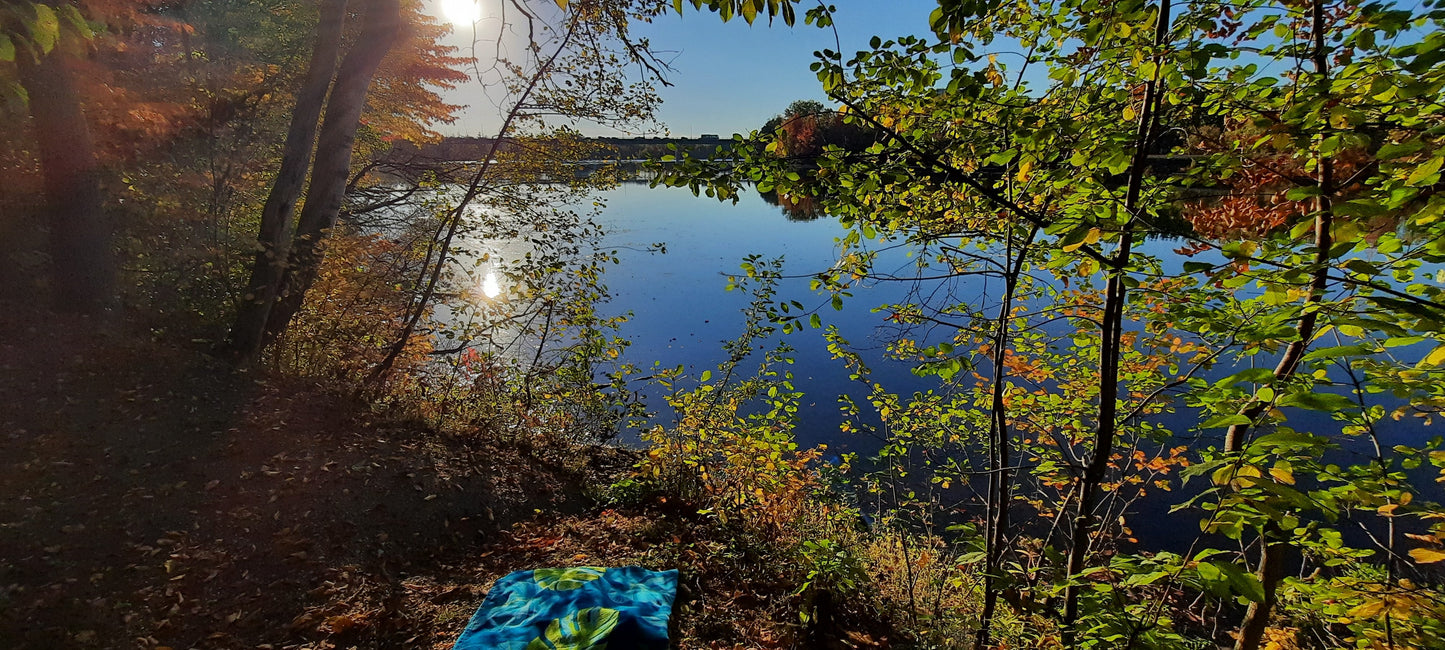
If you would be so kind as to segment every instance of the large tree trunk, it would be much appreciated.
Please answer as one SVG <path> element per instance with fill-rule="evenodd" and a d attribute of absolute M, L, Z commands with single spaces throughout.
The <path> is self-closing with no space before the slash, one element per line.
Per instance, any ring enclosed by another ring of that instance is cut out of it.
<path fill-rule="evenodd" d="M 328 231 L 335 226 L 344 200 L 356 132 L 372 79 L 382 60 L 401 37 L 403 23 L 400 0 L 371 0 L 365 4 L 365 22 L 359 38 L 343 60 L 328 99 L 310 182 L 281 284 L 282 289 L 271 311 L 266 327 L 263 346 L 284 332 L 301 305 L 306 292 L 314 281 L 321 261 L 320 243 Z"/>
<path fill-rule="evenodd" d="M 112 247 L 112 228 L 104 212 L 95 147 L 82 110 L 67 58 L 57 51 L 42 57 L 38 63 L 30 62 L 24 53 L 16 57 L 20 80 L 27 93 L 42 171 L 51 263 L 52 301 L 56 310 L 94 314 L 114 306 L 117 295 L 115 254 Z"/>
<path fill-rule="evenodd" d="M 277 297 L 284 272 L 293 213 L 297 201 L 300 197 L 311 161 L 319 118 L 336 68 L 341 46 L 347 0 L 322 0 L 313 51 L 305 78 L 298 93 L 294 112 L 284 144 L 280 168 L 263 208 L 257 241 L 258 245 L 246 294 L 239 308 L 229 342 L 230 350 L 239 360 L 250 361 L 260 355 L 267 320 Z"/>

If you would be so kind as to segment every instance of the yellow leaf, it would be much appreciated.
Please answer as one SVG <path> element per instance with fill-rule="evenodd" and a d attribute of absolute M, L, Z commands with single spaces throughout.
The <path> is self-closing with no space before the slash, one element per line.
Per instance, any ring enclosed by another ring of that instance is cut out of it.
<path fill-rule="evenodd" d="M 1370 618 L 1381 612 L 1385 607 L 1386 602 L 1380 601 L 1371 601 L 1355 607 L 1348 611 L 1348 615 L 1355 618 Z"/>
<path fill-rule="evenodd" d="M 1424 564 L 1439 562 L 1445 559 L 1445 552 L 1437 549 L 1421 548 L 1418 548 L 1409 550 L 1409 554 L 1417 563 Z"/>
<path fill-rule="evenodd" d="M 1445 343 L 1438 346 L 1420 362 L 1419 367 L 1430 367 L 1437 366 L 1445 362 Z"/>
<path fill-rule="evenodd" d="M 1018 173 L 1017 175 L 1020 182 L 1027 182 L 1031 174 L 1031 171 L 1034 165 L 1033 160 L 1026 158 L 1020 163 Z"/>

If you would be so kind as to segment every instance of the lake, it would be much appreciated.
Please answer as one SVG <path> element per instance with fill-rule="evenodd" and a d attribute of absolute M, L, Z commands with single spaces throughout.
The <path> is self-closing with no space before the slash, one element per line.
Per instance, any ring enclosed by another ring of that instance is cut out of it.
<path fill-rule="evenodd" d="M 606 206 L 597 219 L 605 233 L 601 248 L 617 251 L 619 263 L 607 269 L 604 281 L 614 297 L 601 311 L 610 315 L 631 314 L 619 334 L 632 342 L 624 358 L 645 369 L 656 361 L 666 368 L 683 365 L 690 387 L 702 373 L 728 358 L 721 345 L 744 331 L 742 310 L 750 299 L 745 291 L 725 291 L 728 275 L 738 275 L 744 256 L 783 257 L 786 263 L 777 298 L 798 301 L 810 309 L 818 308 L 824 323 L 834 325 L 873 366 L 873 377 L 890 391 L 904 395 L 938 386 L 938 380 L 913 376 L 907 363 L 884 359 L 883 348 L 890 334 L 883 314 L 872 312 L 875 306 L 904 299 L 913 288 L 911 282 L 878 282 L 859 289 L 837 312 L 829 304 L 829 297 L 809 290 L 810 276 L 831 267 L 836 258 L 836 238 L 845 233 L 834 219 L 792 220 L 753 192 L 744 192 L 736 204 L 695 196 L 685 189 L 626 184 L 604 195 Z M 839 431 L 843 418 L 836 397 L 846 393 L 862 401 L 867 389 L 852 380 L 841 361 L 831 359 L 820 329 L 804 328 L 801 332 L 778 336 L 793 347 L 795 386 L 804 393 L 796 435 L 801 446 L 828 444 L 830 456 L 850 450 L 866 456 L 880 448 L 879 440 Z M 1176 412 L 1156 417 L 1184 446 L 1221 445 L 1223 430 L 1192 431 L 1200 421 L 1196 410 L 1176 405 Z M 1196 516 L 1180 515 L 1182 526 L 1135 530 L 1141 542 L 1174 548 L 1194 538 Z M 1379 425 L 1385 444 L 1418 443 L 1434 432 L 1409 418 L 1399 422 L 1387 419 Z M 1290 409 L 1289 425 L 1304 431 L 1337 432 L 1339 425 L 1328 413 Z M 971 277 L 946 280 L 955 299 L 996 294 L 1002 283 Z M 1181 243 L 1162 239 L 1146 241 L 1139 249 L 1160 259 L 1168 273 L 1177 273 L 1185 258 L 1171 252 Z M 1178 493 L 1136 504 L 1134 511 L 1148 520 L 1166 516 L 1169 505 L 1185 499 Z M 909 275 L 915 263 L 902 249 L 881 252 L 878 267 Z M 642 391 L 658 422 L 667 424 L 671 416 L 659 386 Z M 1353 464 L 1374 451 L 1363 435 L 1336 453 Z M 1214 381 L 1238 369 L 1223 364 L 1200 375 Z M 1253 363 L 1272 369 L 1275 359 L 1260 354 Z M 1061 320 L 1050 327 L 1053 334 L 1065 334 L 1069 324 Z M 505 258 L 507 245 L 482 246 Z M 937 331 L 932 338 L 943 341 L 951 332 Z M 657 243 L 665 244 L 665 253 L 650 250 Z M 633 431 L 623 441 L 637 441 Z M 1428 489 L 1427 477 L 1416 484 Z"/>
<path fill-rule="evenodd" d="M 607 207 L 600 219 L 608 235 L 604 247 L 619 247 L 620 264 L 609 271 L 606 281 L 615 296 L 607 311 L 632 314 L 620 333 L 633 342 L 626 355 L 644 368 L 656 360 L 666 367 L 682 364 L 693 379 L 728 358 L 721 344 L 744 331 L 743 310 L 751 298 L 744 290 L 726 291 L 727 276 L 741 274 L 740 264 L 748 254 L 784 258 L 784 279 L 779 283 L 778 299 L 799 301 L 809 308 L 819 308 L 824 324 L 834 324 L 873 363 L 876 378 L 896 390 L 929 388 L 936 382 L 913 376 L 907 364 L 881 358 L 884 341 L 877 334 L 884 317 L 871 311 L 875 305 L 904 297 L 907 287 L 901 283 L 882 283 L 860 291 L 837 312 L 829 304 L 829 297 L 811 292 L 809 275 L 827 270 L 836 260 L 835 238 L 845 233 L 833 218 L 799 221 L 787 219 L 779 207 L 766 204 L 756 193 L 744 193 L 737 205 L 694 195 L 684 189 L 625 185 L 607 196 Z M 840 361 L 831 359 L 820 330 L 806 329 L 780 338 L 793 346 L 795 385 L 808 396 L 801 406 L 797 436 L 803 446 L 827 443 L 833 451 L 877 448 L 871 441 L 840 439 L 839 428 L 842 418 L 835 398 L 841 394 L 865 395 Z M 640 250 L 654 242 L 666 243 L 666 253 L 651 253 Z M 665 407 L 658 394 L 648 404 Z"/>
<path fill-rule="evenodd" d="M 872 311 L 877 305 L 905 300 L 915 283 L 878 281 L 857 289 L 839 312 L 829 306 L 829 297 L 809 290 L 811 276 L 833 265 L 838 250 L 834 239 L 846 233 L 832 217 L 795 221 L 753 192 L 743 192 L 736 204 L 698 196 L 683 188 L 655 188 L 629 182 L 602 195 L 606 206 L 596 218 L 605 234 L 600 248 L 617 251 L 618 264 L 607 267 L 603 280 L 614 298 L 601 311 L 609 315 L 631 314 L 619 333 L 632 342 L 625 359 L 647 369 L 656 361 L 669 368 L 681 364 L 693 380 L 727 358 L 721 345 L 744 331 L 742 310 L 750 299 L 745 291 L 726 291 L 729 275 L 740 275 L 740 264 L 749 254 L 785 258 L 784 275 L 777 297 L 817 309 L 825 325 L 834 325 L 873 366 L 874 378 L 892 391 L 905 394 L 934 387 L 936 380 L 914 376 L 908 364 L 883 358 L 882 349 L 893 331 L 886 327 L 886 315 Z M 808 397 L 800 413 L 798 437 L 803 446 L 827 442 L 833 450 L 873 451 L 876 442 L 839 437 L 841 417 L 835 398 L 841 394 L 864 395 L 841 362 L 830 358 L 820 330 L 805 328 L 802 332 L 778 336 L 793 347 L 795 383 Z M 956 300 L 996 296 L 1002 282 L 974 276 L 933 282 L 928 291 L 946 288 Z M 1150 239 L 1137 249 L 1161 260 L 1165 273 L 1178 273 L 1183 261 L 1220 261 L 1214 253 L 1185 258 L 1172 252 L 1181 244 L 1178 240 Z M 883 250 L 876 267 L 906 277 L 914 273 L 915 260 L 903 250 Z M 1188 431 L 1200 421 L 1188 408 L 1160 420 L 1185 440 L 1195 441 Z M 510 242 L 473 242 L 467 245 L 500 259 L 519 256 L 524 249 Z M 1291 424 L 1302 429 L 1333 427 L 1329 414 L 1303 411 L 1291 415 Z M 1412 423 L 1387 421 L 1381 425 L 1386 439 L 1402 442 L 1422 428 Z M 497 293 L 496 276 L 483 263 L 473 279 L 480 292 Z M 650 407 L 666 421 L 666 406 L 656 389 L 648 393 Z M 1207 379 L 1223 378 L 1239 369 L 1224 364 L 1199 375 Z M 1070 323 L 1061 319 L 1048 326 L 1052 334 L 1066 334 Z M 1276 359 L 1260 354 L 1253 362 L 1271 369 Z M 944 341 L 952 332 L 936 331 L 928 338 Z M 472 268 L 471 260 L 463 259 L 459 267 Z M 660 242 L 666 252 L 652 250 Z"/>

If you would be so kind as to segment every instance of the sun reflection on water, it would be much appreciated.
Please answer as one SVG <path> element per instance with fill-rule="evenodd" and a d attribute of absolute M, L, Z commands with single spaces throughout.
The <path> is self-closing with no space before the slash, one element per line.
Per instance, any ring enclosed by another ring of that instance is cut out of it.
<path fill-rule="evenodd" d="M 495 298 L 501 294 L 501 288 L 495 271 L 489 271 L 480 284 L 479 290 L 482 295 L 488 298 Z"/>

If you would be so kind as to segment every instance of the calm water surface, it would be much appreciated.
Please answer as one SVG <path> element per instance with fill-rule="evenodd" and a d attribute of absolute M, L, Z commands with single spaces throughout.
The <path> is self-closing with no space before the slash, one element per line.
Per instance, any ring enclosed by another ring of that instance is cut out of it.
<path fill-rule="evenodd" d="M 606 207 L 597 220 L 607 234 L 601 247 L 618 252 L 619 264 L 608 268 L 604 280 L 614 298 L 602 311 L 608 315 L 631 314 L 619 333 L 632 342 L 625 358 L 645 369 L 657 361 L 665 368 L 685 366 L 684 388 L 726 359 L 722 344 L 744 331 L 742 310 L 750 300 L 746 291 L 725 291 L 728 276 L 740 274 L 739 264 L 749 254 L 785 258 L 784 273 L 777 299 L 799 301 L 810 309 L 817 308 L 825 324 L 834 324 L 873 367 L 873 377 L 892 392 L 905 394 L 937 387 L 937 380 L 914 376 L 906 363 L 883 359 L 882 348 L 892 332 L 884 328 L 886 314 L 872 312 L 877 305 L 905 300 L 912 282 L 880 282 L 858 289 L 840 312 L 831 308 L 828 297 L 809 290 L 810 276 L 831 267 L 837 256 L 836 238 L 845 233 L 833 218 L 795 222 L 754 193 L 745 193 L 736 205 L 696 196 L 683 189 L 627 184 L 605 195 Z M 821 330 L 805 328 L 801 332 L 778 337 L 793 347 L 795 384 L 804 394 L 796 436 L 803 447 L 827 443 L 831 455 L 849 450 L 869 454 L 879 449 L 879 441 L 856 434 L 843 434 L 837 396 L 845 393 L 862 402 L 867 388 L 849 380 L 849 371 L 827 352 Z M 1134 530 L 1141 542 L 1177 546 L 1191 540 L 1197 531 L 1195 515 L 1167 516 L 1167 506 L 1182 499 L 1178 492 L 1168 498 L 1138 504 L 1137 515 L 1180 520 L 1181 526 L 1150 526 Z M 1160 416 L 1159 423 L 1172 430 L 1182 445 L 1219 445 L 1223 431 L 1193 432 L 1200 419 L 1193 409 L 1178 407 L 1175 413 Z M 954 300 L 994 306 L 1001 282 L 974 277 L 933 284 L 929 290 L 950 290 Z M 1387 420 L 1379 425 L 1386 443 L 1415 443 L 1438 432 L 1411 421 Z M 1291 412 L 1289 425 L 1301 430 L 1339 431 L 1329 414 L 1309 411 Z M 1161 258 L 1166 272 L 1178 272 L 1184 260 L 1171 252 L 1179 243 L 1154 239 L 1141 246 L 1144 252 Z M 899 249 L 880 253 L 878 270 L 896 269 L 903 277 L 914 273 L 914 261 Z M 659 423 L 672 419 L 660 387 L 652 386 L 643 392 Z M 1233 373 L 1235 368 L 1217 367 L 1202 376 L 1216 380 Z M 1371 453 L 1364 438 L 1359 445 L 1336 453 L 1354 455 Z M 953 333 L 938 330 L 930 339 L 945 340 Z M 1254 363 L 1273 368 L 1274 360 L 1260 357 Z M 666 252 L 648 250 L 661 242 Z M 744 362 L 741 373 L 756 368 Z M 1068 328 L 1062 321 L 1052 327 Z"/>
<path fill-rule="evenodd" d="M 693 378 L 728 358 L 721 345 L 744 331 L 743 311 L 751 298 L 745 290 L 726 291 L 728 275 L 740 275 L 740 264 L 748 254 L 784 258 L 784 276 L 806 276 L 828 269 L 836 259 L 835 238 L 845 233 L 835 220 L 789 221 L 777 207 L 766 204 L 756 194 L 746 193 L 736 205 L 693 195 L 684 189 L 627 185 L 607 195 L 607 207 L 599 220 L 609 235 L 603 247 L 619 247 L 620 264 L 608 271 L 606 282 L 615 296 L 607 311 L 632 314 L 620 333 L 633 342 L 626 357 L 644 367 L 659 360 L 665 368 L 682 364 Z M 857 383 L 851 382 L 841 361 L 831 360 L 820 330 L 808 329 L 779 338 L 793 347 L 795 386 L 807 395 L 800 411 L 798 438 L 802 445 L 828 443 L 831 450 L 874 448 L 869 441 L 840 439 L 837 394 L 866 394 Z M 863 289 L 838 312 L 829 305 L 829 298 L 809 291 L 809 277 L 786 277 L 779 286 L 778 299 L 798 301 L 818 311 L 826 324 L 833 324 L 874 363 L 875 378 L 899 391 L 907 387 L 926 388 L 933 383 L 910 374 L 908 365 L 881 359 L 882 333 L 875 330 L 884 318 L 870 310 L 878 304 L 903 296 L 906 286 L 886 283 Z M 644 252 L 645 246 L 665 242 L 666 253 Z M 665 411 L 660 395 L 654 392 L 648 406 Z"/>

